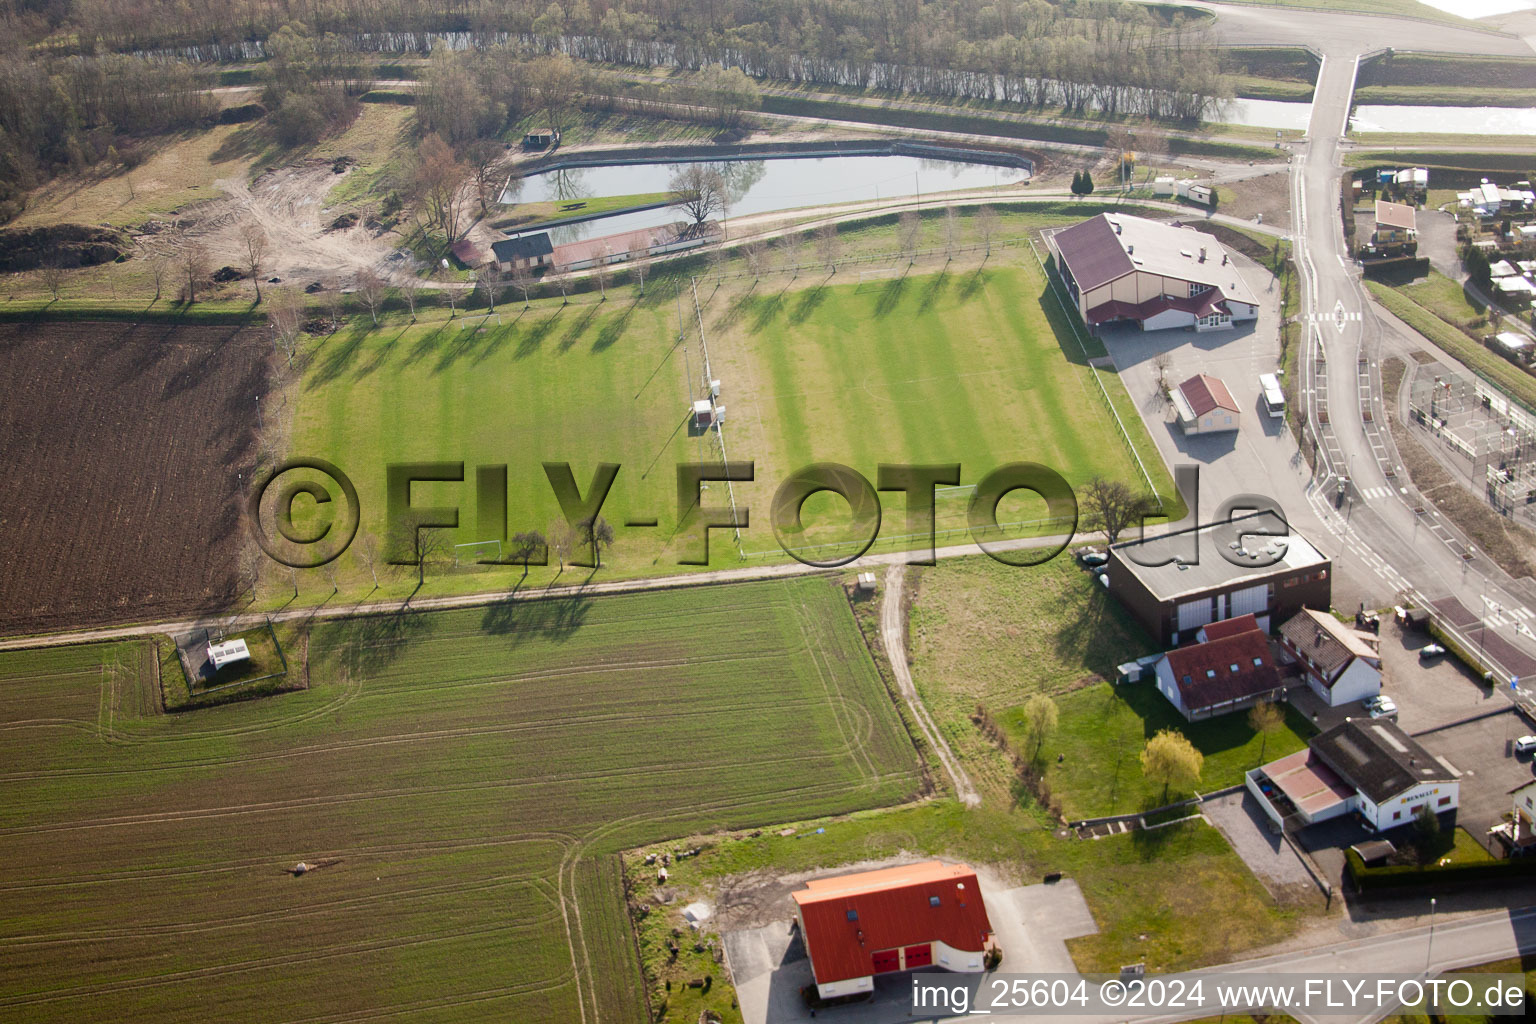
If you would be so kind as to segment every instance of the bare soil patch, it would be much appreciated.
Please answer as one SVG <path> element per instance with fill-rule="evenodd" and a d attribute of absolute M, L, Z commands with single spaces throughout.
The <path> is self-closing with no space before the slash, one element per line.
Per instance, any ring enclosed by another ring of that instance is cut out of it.
<path fill-rule="evenodd" d="M 0 548 L 6 552 L 6 571 L 0 574 L 0 633 L 13 634 L 194 613 L 225 607 L 237 596 L 237 568 L 248 536 L 241 526 L 240 477 L 250 477 L 258 448 L 255 401 L 272 390 L 268 361 L 271 344 L 258 332 L 239 328 L 75 323 L 0 325 L 0 377 L 10 384 L 0 412 L 0 451 L 6 452 L 7 472 L 0 484 Z"/>

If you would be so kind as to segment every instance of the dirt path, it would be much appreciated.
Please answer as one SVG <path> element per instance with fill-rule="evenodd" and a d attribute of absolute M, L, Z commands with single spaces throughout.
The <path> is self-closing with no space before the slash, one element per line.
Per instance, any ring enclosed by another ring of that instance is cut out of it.
<path fill-rule="evenodd" d="M 828 572 L 822 568 L 794 562 L 780 565 L 755 566 L 662 577 L 643 578 L 530 589 L 360 603 L 347 605 L 290 608 L 270 613 L 273 622 L 307 619 L 330 619 L 369 614 L 390 614 L 409 609 L 418 611 L 478 607 L 507 601 L 587 597 L 692 586 L 786 578 Z M 123 639 L 153 635 L 185 633 L 216 623 L 232 630 L 258 626 L 267 621 L 268 613 L 247 613 L 178 621 L 146 623 L 44 635 L 0 639 L 0 651 Z M 992 547 L 1005 550 L 1058 546 L 1071 541 L 1071 537 L 1058 535 L 994 542 Z M 843 568 L 853 570 L 905 564 L 908 551 L 867 555 Z M 967 557 L 985 554 L 975 543 L 935 549 L 937 558 Z"/>
<path fill-rule="evenodd" d="M 899 688 L 916 722 L 943 765 L 959 798 L 968 807 L 980 805 L 981 799 L 917 694 L 906 655 L 905 638 L 905 618 L 902 611 L 905 564 L 893 564 L 887 569 L 881 609 L 881 630 L 882 640 Z"/>

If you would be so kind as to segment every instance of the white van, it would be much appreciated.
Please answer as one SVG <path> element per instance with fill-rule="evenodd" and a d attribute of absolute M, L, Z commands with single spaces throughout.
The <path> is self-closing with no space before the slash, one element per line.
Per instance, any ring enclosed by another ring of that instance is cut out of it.
<path fill-rule="evenodd" d="M 1259 378 L 1262 397 L 1268 415 L 1273 418 L 1283 418 L 1285 414 L 1285 398 L 1277 375 L 1273 373 L 1261 374 Z"/>

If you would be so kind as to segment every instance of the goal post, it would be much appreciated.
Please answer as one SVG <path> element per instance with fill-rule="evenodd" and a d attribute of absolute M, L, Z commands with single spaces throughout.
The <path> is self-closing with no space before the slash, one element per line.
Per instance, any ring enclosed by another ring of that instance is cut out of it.
<path fill-rule="evenodd" d="M 500 562 L 502 555 L 501 540 L 489 540 L 487 541 L 460 543 L 453 546 L 455 567 L 467 564 L 476 564 L 482 562 Z"/>

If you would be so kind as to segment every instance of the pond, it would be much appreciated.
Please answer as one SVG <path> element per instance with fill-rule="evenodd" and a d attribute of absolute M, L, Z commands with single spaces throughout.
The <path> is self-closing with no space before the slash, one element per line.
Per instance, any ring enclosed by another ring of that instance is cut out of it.
<path fill-rule="evenodd" d="M 730 203 L 726 214 L 731 217 L 837 203 L 914 196 L 1027 182 L 1030 173 L 1022 168 L 899 155 L 873 156 L 791 157 L 711 162 L 725 174 Z M 666 191 L 679 163 L 596 166 L 549 171 L 523 178 L 516 202 L 565 201 L 606 196 Z M 555 244 L 671 223 L 679 218 L 676 210 L 659 208 L 563 226 L 550 232 Z"/>
<path fill-rule="evenodd" d="M 1280 101 L 1244 98 L 1237 98 L 1227 102 L 1217 114 L 1212 115 L 1211 120 L 1221 123 L 1265 128 L 1307 130 L 1310 119 L 1311 102 Z"/>
<path fill-rule="evenodd" d="M 1529 107 L 1473 107 L 1386 105 L 1360 105 L 1350 120 L 1355 131 L 1446 134 L 1536 135 L 1536 109 Z"/>

